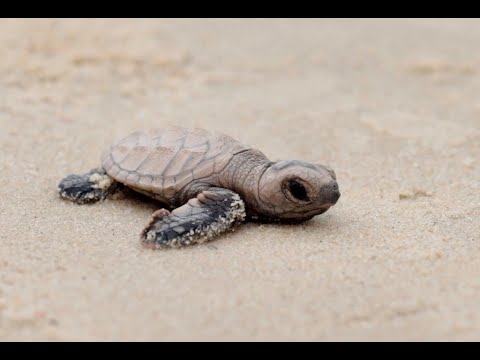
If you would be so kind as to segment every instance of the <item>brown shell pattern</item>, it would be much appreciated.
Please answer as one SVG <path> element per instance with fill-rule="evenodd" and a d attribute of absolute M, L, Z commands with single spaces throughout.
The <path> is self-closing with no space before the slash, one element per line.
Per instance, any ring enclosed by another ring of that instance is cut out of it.
<path fill-rule="evenodd" d="M 163 198 L 167 199 L 193 181 L 214 175 L 224 169 L 234 155 L 250 148 L 229 137 L 218 133 L 212 133 L 202 129 L 187 129 L 179 127 L 169 127 L 167 128 L 138 131 L 122 139 L 105 151 L 102 157 L 102 166 L 109 176 L 120 182 L 143 192 L 158 194 Z"/>

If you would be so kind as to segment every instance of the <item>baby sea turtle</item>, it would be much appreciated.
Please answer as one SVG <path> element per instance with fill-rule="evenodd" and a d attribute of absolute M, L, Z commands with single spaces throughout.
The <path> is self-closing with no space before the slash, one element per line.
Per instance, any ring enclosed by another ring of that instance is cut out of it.
<path fill-rule="evenodd" d="M 135 132 L 106 149 L 101 159 L 101 168 L 95 169 L 83 175 L 70 175 L 62 179 L 58 187 L 61 197 L 80 204 L 102 200 L 119 190 L 123 185 L 162 202 L 169 210 L 163 208 L 154 213 L 150 222 L 142 232 L 141 239 L 144 244 L 153 247 L 176 247 L 207 241 L 246 219 L 264 221 L 302 222 L 323 213 L 336 203 L 340 196 L 335 172 L 327 166 L 296 160 L 269 161 L 263 153 L 240 143 L 229 136 L 200 129 L 188 129 L 177 127 Z"/>

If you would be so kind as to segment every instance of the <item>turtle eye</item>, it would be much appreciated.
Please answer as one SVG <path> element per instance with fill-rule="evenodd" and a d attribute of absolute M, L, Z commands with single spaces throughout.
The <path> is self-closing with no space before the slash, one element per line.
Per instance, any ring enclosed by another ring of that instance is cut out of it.
<path fill-rule="evenodd" d="M 296 180 L 293 179 L 288 182 L 288 189 L 292 196 L 297 199 L 303 201 L 308 201 L 310 200 L 307 194 L 307 192 L 305 188 L 301 183 Z"/>

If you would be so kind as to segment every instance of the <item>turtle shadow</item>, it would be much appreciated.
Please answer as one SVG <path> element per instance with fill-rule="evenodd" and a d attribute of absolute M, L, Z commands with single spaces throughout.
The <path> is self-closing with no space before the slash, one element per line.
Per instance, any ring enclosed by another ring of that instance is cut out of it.
<path fill-rule="evenodd" d="M 167 204 L 135 191 L 127 187 L 125 187 L 118 192 L 118 193 L 113 195 L 109 200 L 123 203 L 127 206 L 133 208 L 137 208 L 142 211 L 149 210 L 153 213 L 155 211 L 163 208 L 166 209 L 171 210 L 171 207 Z"/>

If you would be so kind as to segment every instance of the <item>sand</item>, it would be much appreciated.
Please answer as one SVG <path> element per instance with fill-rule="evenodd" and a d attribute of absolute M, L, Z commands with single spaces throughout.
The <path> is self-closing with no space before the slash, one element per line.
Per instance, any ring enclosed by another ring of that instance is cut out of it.
<path fill-rule="evenodd" d="M 480 41 L 480 23 L 476 20 L 275 19 L 271 20 L 4 20 L 0 20 L 0 170 L 0 340 L 60 341 L 121 340 L 480 340 Z M 302 225 L 247 224 L 209 244 L 177 250 L 153 251 L 141 247 L 138 234 L 157 208 L 156 203 L 128 197 L 83 207 L 60 200 L 56 191 L 57 182 L 68 173 L 87 171 L 99 165 L 99 157 L 105 146 L 134 130 L 167 125 L 195 126 L 221 131 L 260 149 L 273 160 L 292 158 L 328 164 L 336 170 L 342 195 L 336 207 Z"/>

